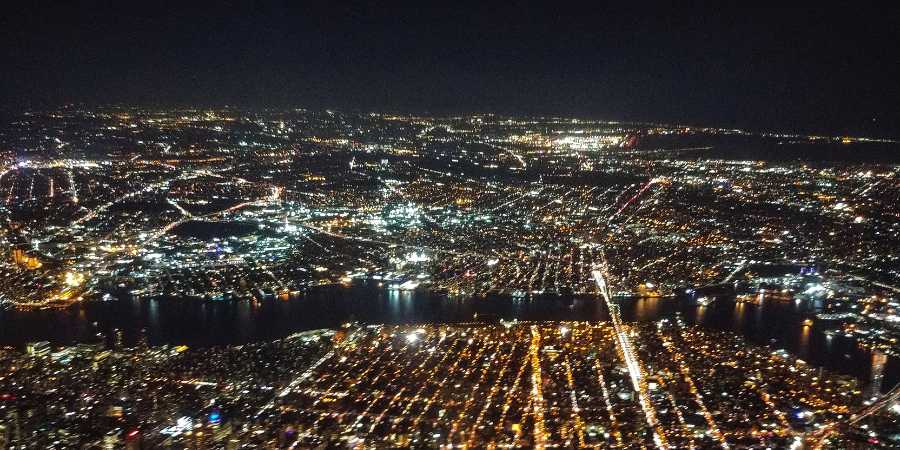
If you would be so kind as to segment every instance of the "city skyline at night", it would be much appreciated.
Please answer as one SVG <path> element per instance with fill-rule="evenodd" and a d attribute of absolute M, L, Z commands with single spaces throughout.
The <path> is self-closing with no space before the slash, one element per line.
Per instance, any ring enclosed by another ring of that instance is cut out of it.
<path fill-rule="evenodd" d="M 511 448 L 586 447 L 635 448 L 841 448 L 860 439 L 893 445 L 900 374 L 896 370 L 900 259 L 896 141 L 858 137 L 755 133 L 741 130 L 562 118 L 499 116 L 404 116 L 293 109 L 195 109 L 89 108 L 70 106 L 22 111 L 0 129 L 0 144 L 6 148 L 0 180 L 0 210 L 4 214 L 0 322 L 2 406 L 10 411 L 0 423 L 4 445 L 105 448 L 339 448 L 347 446 Z M 408 365 L 414 385 L 396 374 Z M 45 394 L 65 390 L 57 404 Z M 729 342 L 728 350 L 716 351 L 713 342 Z M 66 432 L 40 432 L 44 423 Z"/>
<path fill-rule="evenodd" d="M 23 1 L 0 1 L 0 450 L 281 450 L 392 449 L 843 450 L 900 448 L 900 54 L 897 2 L 747 2 L 411 1 Z"/>

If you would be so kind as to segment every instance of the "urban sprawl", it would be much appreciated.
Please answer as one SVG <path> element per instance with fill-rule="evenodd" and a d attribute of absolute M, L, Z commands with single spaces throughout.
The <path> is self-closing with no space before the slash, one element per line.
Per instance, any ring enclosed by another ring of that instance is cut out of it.
<path fill-rule="evenodd" d="M 2 226 L 0 305 L 25 312 L 145 298 L 206 302 L 276 302 L 320 286 L 366 284 L 393 291 L 429 290 L 435 296 L 534 301 L 593 301 L 610 312 L 603 322 L 528 322 L 473 319 L 472 323 L 391 325 L 349 323 L 338 329 L 310 331 L 271 342 L 210 348 L 85 343 L 57 348 L 44 341 L 0 351 L 0 449 L 574 448 L 894 448 L 900 445 L 900 392 L 880 384 L 884 361 L 900 352 L 900 165 L 791 160 L 743 160 L 716 152 L 744 147 L 857 149 L 898 143 L 851 137 L 756 133 L 728 129 L 554 118 L 494 116 L 432 117 L 294 110 L 156 110 L 68 107 L 6 115 L 0 130 L 0 222 Z M 715 301 L 804 303 L 812 311 L 805 325 L 853 338 L 875 356 L 872 379 L 860 380 L 812 366 L 784 352 L 748 343 L 735 335 L 689 326 L 679 319 L 647 322 L 622 321 L 618 303 L 653 296 L 705 306 Z"/>

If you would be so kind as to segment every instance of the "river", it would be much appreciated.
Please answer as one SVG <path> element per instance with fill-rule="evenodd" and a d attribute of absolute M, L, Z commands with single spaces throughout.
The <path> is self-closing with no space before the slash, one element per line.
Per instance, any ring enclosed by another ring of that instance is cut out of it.
<path fill-rule="evenodd" d="M 385 290 L 370 284 L 360 283 L 349 287 L 329 286 L 314 288 L 285 300 L 275 299 L 256 302 L 251 300 L 216 302 L 162 298 L 146 298 L 84 303 L 64 310 L 21 311 L 13 309 L 0 311 L 0 345 L 22 348 L 26 342 L 45 340 L 56 346 L 80 342 L 98 342 L 98 333 L 106 335 L 106 344 L 112 344 L 113 330 L 122 330 L 124 345 L 134 345 L 143 329 L 151 345 L 171 344 L 198 347 L 239 344 L 248 342 L 278 339 L 299 331 L 333 327 L 352 320 L 368 323 L 404 324 L 509 320 L 608 320 L 605 304 L 593 296 L 582 296 L 566 302 L 558 298 L 518 299 L 503 297 L 448 298 L 425 291 L 403 292 Z M 809 313 L 807 305 L 801 302 L 764 299 L 760 304 L 737 303 L 725 296 L 707 306 L 698 306 L 684 299 L 664 298 L 628 299 L 621 302 L 621 317 L 627 321 L 652 321 L 680 316 L 688 323 L 711 329 L 729 331 L 745 336 L 748 342 L 785 350 L 810 363 L 867 381 L 871 377 L 872 353 L 843 335 L 827 336 L 819 321 L 810 326 L 802 325 Z M 890 357 L 885 368 L 883 387 L 888 389 L 900 381 L 900 360 Z"/>

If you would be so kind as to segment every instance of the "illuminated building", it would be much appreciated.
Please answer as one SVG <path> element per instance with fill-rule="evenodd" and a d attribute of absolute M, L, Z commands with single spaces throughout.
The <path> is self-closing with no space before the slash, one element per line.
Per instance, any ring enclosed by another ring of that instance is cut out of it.
<path fill-rule="evenodd" d="M 46 356 L 50 355 L 51 349 L 50 343 L 46 341 L 40 341 L 26 344 L 26 351 L 29 355 L 36 356 Z"/>

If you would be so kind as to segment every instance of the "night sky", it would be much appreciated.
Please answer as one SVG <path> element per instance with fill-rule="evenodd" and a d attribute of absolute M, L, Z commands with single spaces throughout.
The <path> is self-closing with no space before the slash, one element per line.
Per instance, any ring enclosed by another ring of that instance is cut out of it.
<path fill-rule="evenodd" d="M 371 1 L 367 2 L 315 1 L 174 2 L 26 1 L 0 1 L 0 102 L 8 107 L 73 103 L 149 106 L 285 106 L 402 113 L 483 113 L 556 115 L 745 128 L 756 131 L 782 131 L 900 137 L 900 16 L 896 2 L 801 3 L 792 1 L 646 2 L 565 2 Z"/>

